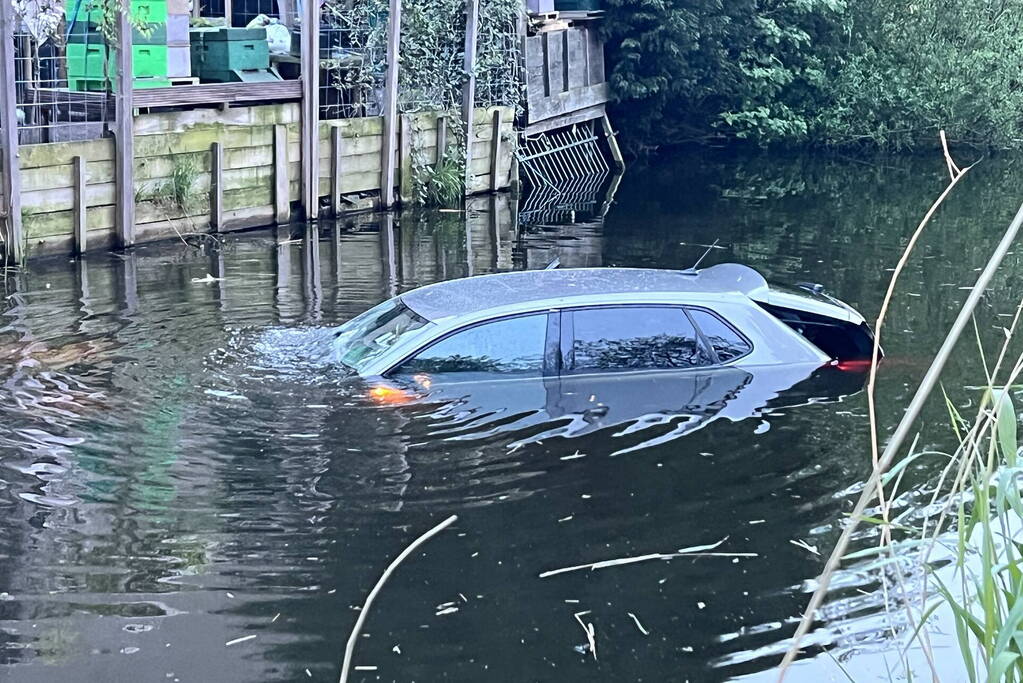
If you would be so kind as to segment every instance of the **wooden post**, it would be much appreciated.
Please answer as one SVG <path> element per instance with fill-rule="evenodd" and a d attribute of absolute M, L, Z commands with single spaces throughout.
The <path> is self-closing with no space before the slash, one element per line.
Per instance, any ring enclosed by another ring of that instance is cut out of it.
<path fill-rule="evenodd" d="M 394 236 L 394 213 L 388 212 L 382 215 L 380 228 L 381 232 L 380 237 L 383 243 L 381 248 L 387 296 L 392 297 L 397 295 L 398 283 L 397 254 Z"/>
<path fill-rule="evenodd" d="M 0 216 L 6 216 L 7 231 L 3 234 L 8 252 L 15 263 L 23 263 L 25 245 L 22 222 L 20 168 L 18 145 L 17 107 L 15 84 L 14 36 L 16 22 L 12 2 L 0 2 L 0 127 L 2 134 L 0 141 L 0 165 L 3 171 L 3 186 L 0 190 L 6 204 L 0 207 Z"/>
<path fill-rule="evenodd" d="M 213 142 L 211 148 L 210 208 L 210 224 L 213 232 L 219 233 L 223 231 L 223 195 L 224 191 L 223 176 L 223 165 L 224 161 L 223 146 L 221 142 Z"/>
<path fill-rule="evenodd" d="M 447 116 L 442 114 L 437 117 L 436 136 L 436 159 L 435 163 L 436 167 L 440 167 L 443 163 L 447 145 Z"/>
<path fill-rule="evenodd" d="M 601 117 L 601 125 L 607 141 L 612 158 L 618 171 L 622 172 L 625 168 L 624 160 L 617 141 L 616 136 L 606 113 Z"/>
<path fill-rule="evenodd" d="M 119 12 L 117 18 L 117 50 L 115 84 L 116 95 L 115 172 L 115 190 L 116 196 L 115 219 L 117 242 L 121 248 L 131 247 L 135 241 L 135 189 L 134 185 L 133 90 L 132 28 L 126 12 Z"/>
<path fill-rule="evenodd" d="M 383 114 L 384 118 L 381 167 L 381 208 L 390 208 L 394 203 L 395 165 L 395 156 L 397 135 L 398 58 L 400 47 L 402 0 L 390 0 L 389 7 L 387 46 L 387 66 L 384 87 Z"/>
<path fill-rule="evenodd" d="M 73 156 L 72 161 L 72 175 L 74 199 L 73 204 L 73 250 L 75 254 L 84 254 L 87 250 L 87 202 L 86 198 L 87 170 L 85 160 L 80 156 Z"/>
<path fill-rule="evenodd" d="M 274 169 L 273 176 L 275 219 L 276 224 L 283 224 L 290 221 L 290 186 L 288 174 L 288 151 L 287 128 L 285 124 L 275 124 L 273 137 Z"/>
<path fill-rule="evenodd" d="M 413 132 L 412 116 L 402 113 L 399 120 L 400 125 L 399 132 L 399 198 L 402 203 L 408 203 L 412 201 L 413 187 L 412 158 L 411 154 L 412 148 L 411 140 Z"/>
<path fill-rule="evenodd" d="M 466 0 L 466 21 L 464 59 L 464 69 L 467 79 L 463 86 L 462 95 L 462 119 L 465 142 L 465 174 L 464 179 L 466 196 L 470 193 L 470 183 L 472 176 L 472 164 L 474 140 L 474 119 L 476 75 L 476 51 L 478 27 L 479 0 Z"/>
<path fill-rule="evenodd" d="M 498 178 L 498 172 L 500 167 L 499 160 L 501 152 L 501 109 L 497 108 L 493 111 L 492 122 L 492 134 L 490 150 L 490 171 L 491 179 L 490 188 L 491 192 L 497 192 L 500 188 L 500 184 Z"/>
<path fill-rule="evenodd" d="M 332 215 L 336 218 L 342 213 L 342 169 L 343 145 L 342 130 L 338 125 L 331 128 L 331 205 Z"/>
<path fill-rule="evenodd" d="M 320 70 L 319 47 L 320 21 L 320 0 L 303 0 L 301 32 L 302 104 L 302 206 L 307 220 L 315 220 L 318 216 L 319 192 L 319 83 Z"/>

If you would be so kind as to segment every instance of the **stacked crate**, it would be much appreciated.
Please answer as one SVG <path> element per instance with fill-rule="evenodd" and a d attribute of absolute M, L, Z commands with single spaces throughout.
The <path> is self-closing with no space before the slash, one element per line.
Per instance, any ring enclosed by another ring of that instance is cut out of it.
<path fill-rule="evenodd" d="M 67 0 L 66 17 L 69 28 L 67 50 L 67 65 L 68 87 L 72 90 L 107 90 L 108 85 L 116 82 L 116 63 L 113 51 L 109 49 L 98 27 L 102 14 L 100 9 L 87 10 L 88 0 Z M 167 14 L 167 0 L 132 0 L 130 7 L 131 17 L 145 23 L 145 30 L 133 29 L 133 81 L 135 88 L 165 87 L 171 85 L 168 79 Z"/>
<path fill-rule="evenodd" d="M 189 0 L 167 0 L 168 15 L 167 20 L 168 78 L 173 79 L 184 79 L 192 76 L 190 42 L 189 32 L 190 22 Z"/>
<path fill-rule="evenodd" d="M 236 28 L 220 27 L 214 28 L 192 29 L 191 34 L 192 63 L 196 74 L 204 82 L 254 82 L 279 80 L 278 76 L 270 71 L 269 49 L 264 28 Z"/>

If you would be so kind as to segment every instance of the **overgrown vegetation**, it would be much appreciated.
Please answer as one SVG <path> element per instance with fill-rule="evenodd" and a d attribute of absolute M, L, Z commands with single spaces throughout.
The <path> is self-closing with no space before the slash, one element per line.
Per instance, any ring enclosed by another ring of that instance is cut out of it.
<path fill-rule="evenodd" d="M 608 0 L 608 19 L 604 22 L 611 84 L 618 103 L 614 115 L 631 150 L 640 152 L 656 146 L 693 142 L 720 144 L 741 141 L 769 144 L 895 150 L 931 145 L 939 125 L 957 140 L 995 148 L 1015 148 L 1023 142 L 1022 50 L 1018 38 L 1023 20 L 1022 0 L 859 0 L 732 0 Z"/>

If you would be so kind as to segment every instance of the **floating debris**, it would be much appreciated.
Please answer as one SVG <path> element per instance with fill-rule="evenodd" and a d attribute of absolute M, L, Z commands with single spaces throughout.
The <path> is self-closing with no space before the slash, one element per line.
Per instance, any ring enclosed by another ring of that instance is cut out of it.
<path fill-rule="evenodd" d="M 595 628 L 593 624 L 588 622 L 584 623 L 581 617 L 585 615 L 590 614 L 589 610 L 581 612 L 575 613 L 574 616 L 577 621 L 583 629 L 587 638 L 589 650 L 596 662 L 597 656 L 595 636 Z"/>
<path fill-rule="evenodd" d="M 633 620 L 637 628 L 644 636 L 648 636 L 649 632 L 641 623 L 636 615 L 631 612 L 627 612 L 628 616 Z"/>
<path fill-rule="evenodd" d="M 705 552 L 717 548 L 727 540 L 727 536 L 716 543 L 679 549 L 676 553 L 653 553 L 639 556 L 603 561 L 546 571 L 539 574 L 539 578 L 544 578 L 555 575 L 585 569 L 593 570 L 622 565 L 654 560 L 668 560 L 683 556 L 746 557 L 758 557 L 757 553 L 717 553 Z"/>
<path fill-rule="evenodd" d="M 820 555 L 819 551 L 817 546 L 812 546 L 804 541 L 800 540 L 790 540 L 789 542 L 792 544 L 816 555 Z"/>
<path fill-rule="evenodd" d="M 240 643 L 255 639 L 258 635 L 253 634 L 234 639 L 229 641 L 225 643 L 225 647 L 229 647 Z"/>

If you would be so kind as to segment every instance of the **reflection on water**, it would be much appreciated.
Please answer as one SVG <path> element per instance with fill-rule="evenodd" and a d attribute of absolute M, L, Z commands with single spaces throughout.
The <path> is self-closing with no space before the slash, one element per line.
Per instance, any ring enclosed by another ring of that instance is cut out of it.
<path fill-rule="evenodd" d="M 879 306 L 884 278 L 907 235 L 943 183 L 941 162 L 906 166 L 741 158 L 631 170 L 604 221 L 532 224 L 501 198 L 478 199 L 465 214 L 428 212 L 231 236 L 201 251 L 172 242 L 73 262 L 40 262 L 6 281 L 0 313 L 0 673 L 9 680 L 333 680 L 357 606 L 388 561 L 432 521 L 457 511 L 461 519 L 392 577 L 368 622 L 355 663 L 375 667 L 381 680 L 724 680 L 773 666 L 823 559 L 792 540 L 826 551 L 868 465 L 864 401 L 852 376 L 771 377 L 757 372 L 690 378 L 688 384 L 597 387 L 524 383 L 521 394 L 436 395 L 405 405 L 381 405 L 330 356 L 331 328 L 397 292 L 438 280 L 500 270 L 541 267 L 557 254 L 564 265 L 688 266 L 716 239 L 721 239 L 705 263 L 742 260 L 780 281 L 820 281 L 870 317 Z M 1014 165 L 994 160 L 981 165 L 939 216 L 907 271 L 887 337 L 880 401 L 890 427 L 1014 206 Z M 814 642 L 837 643 L 841 657 L 885 647 L 887 622 L 869 575 L 842 580 Z M 546 570 L 721 541 L 720 550 L 756 556 L 683 558 L 538 578 Z M 1023 292 L 1014 254 L 978 318 L 981 338 L 990 341 Z M 956 402 L 970 402 L 978 364 L 966 349 L 946 373 L 946 386 Z M 576 650 L 586 640 L 572 614 L 587 610 L 596 630 L 598 661 Z M 830 659 L 820 656 L 798 671 L 805 680 L 842 679 Z M 910 477 L 926 487 L 934 471 L 919 468 Z M 940 426 L 944 409 L 935 404 L 924 419 Z M 946 432 L 931 428 L 923 439 L 939 446 Z"/>

